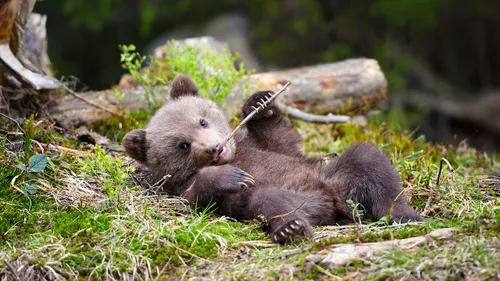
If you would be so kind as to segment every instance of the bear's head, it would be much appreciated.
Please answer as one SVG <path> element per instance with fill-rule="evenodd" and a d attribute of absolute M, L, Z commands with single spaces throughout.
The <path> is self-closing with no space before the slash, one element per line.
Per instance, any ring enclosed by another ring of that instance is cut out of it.
<path fill-rule="evenodd" d="M 127 133 L 122 142 L 126 152 L 129 156 L 148 167 L 155 182 L 160 180 L 167 175 L 171 175 L 168 181 L 174 184 L 182 183 L 204 166 L 225 164 L 233 161 L 235 150 L 235 143 L 232 138 L 225 146 L 220 146 L 231 130 L 226 114 L 220 109 L 216 103 L 201 96 L 193 80 L 185 75 L 178 75 L 171 84 L 169 92 L 170 98 L 152 117 L 144 129 L 137 129 Z"/>

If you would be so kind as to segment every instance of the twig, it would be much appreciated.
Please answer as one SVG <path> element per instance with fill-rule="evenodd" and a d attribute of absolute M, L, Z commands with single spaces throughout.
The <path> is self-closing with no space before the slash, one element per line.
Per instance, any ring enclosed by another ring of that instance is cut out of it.
<path fill-rule="evenodd" d="M 119 117 L 123 117 L 123 114 L 118 113 L 110 109 L 104 107 L 98 104 L 86 99 L 77 93 L 70 89 L 66 86 L 64 86 L 63 89 L 65 89 L 69 94 L 82 101 L 88 104 L 103 110 L 114 115 Z"/>
<path fill-rule="evenodd" d="M 18 275 L 17 270 L 6 260 L 4 260 L 4 264 L 8 267 L 11 272 L 13 279 L 17 281 L 21 280 Z"/>
<path fill-rule="evenodd" d="M 40 142 L 36 141 L 37 140 L 32 139 L 32 142 L 36 144 L 37 144 L 40 149 L 42 154 L 46 154 L 45 153 L 44 149 Z"/>
<path fill-rule="evenodd" d="M 26 134 L 25 130 L 22 127 L 17 120 L 16 120 L 9 116 L 2 113 L 0 113 L 0 115 L 6 118 L 15 123 L 19 130 L 24 134 Z"/>
<path fill-rule="evenodd" d="M 223 147 L 234 135 L 234 134 L 256 114 L 266 108 L 270 103 L 276 99 L 278 95 L 285 91 L 287 88 L 291 83 L 289 80 L 285 85 L 281 88 L 271 97 L 264 101 L 264 99 L 262 102 L 259 107 L 255 108 L 246 118 L 239 123 L 236 127 L 229 135 L 222 144 L 221 147 Z"/>
<path fill-rule="evenodd" d="M 453 175 L 454 174 L 454 170 L 452 166 L 449 161 L 445 158 L 442 158 L 440 162 L 440 165 L 437 177 L 436 186 L 439 187 L 440 183 L 440 179 L 442 168 L 443 162 L 445 162 L 447 164 L 451 174 Z"/>
<path fill-rule="evenodd" d="M 279 219 L 279 218 L 283 219 L 285 217 L 294 213 L 298 210 L 306 203 L 307 197 L 306 200 L 305 200 L 296 208 L 286 213 L 277 215 L 270 218 L 270 220 Z"/>
<path fill-rule="evenodd" d="M 259 248 L 275 248 L 279 246 L 279 244 L 273 243 L 269 241 L 255 240 L 253 241 L 242 241 L 237 243 L 240 245 L 245 246 L 249 246 Z"/>
<path fill-rule="evenodd" d="M 316 265 L 313 267 L 321 273 L 327 276 L 336 280 L 342 280 L 342 278 L 335 275 L 334 275 L 328 271 L 326 270 L 322 267 L 318 265 Z"/>
<path fill-rule="evenodd" d="M 454 169 L 446 158 L 442 158 L 440 162 L 440 166 L 438 172 L 436 183 L 436 187 L 439 187 L 440 183 L 440 179 L 443 163 L 443 162 L 447 164 L 450 171 L 453 176 L 454 170 Z M 432 186 L 431 188 L 428 199 L 427 198 L 426 204 L 422 213 L 423 216 L 427 215 L 431 210 L 431 204 L 433 197 L 433 195 L 437 193 L 436 191 L 432 189 Z"/>
<path fill-rule="evenodd" d="M 292 117 L 303 120 L 307 122 L 316 123 L 344 123 L 349 121 L 350 117 L 349 116 L 341 115 L 334 115 L 330 113 L 326 115 L 319 115 L 308 113 L 305 112 L 299 109 L 289 106 L 285 106 L 285 111 Z"/>
<path fill-rule="evenodd" d="M 45 144 L 46 149 L 51 150 L 57 150 L 67 152 L 79 157 L 80 157 L 87 154 L 86 152 L 69 148 L 64 147 L 62 146 L 49 144 Z"/>

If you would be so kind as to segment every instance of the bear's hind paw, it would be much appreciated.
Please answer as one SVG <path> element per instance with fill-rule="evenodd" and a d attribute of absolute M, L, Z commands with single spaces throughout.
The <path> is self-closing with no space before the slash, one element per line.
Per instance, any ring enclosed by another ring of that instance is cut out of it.
<path fill-rule="evenodd" d="M 295 219 L 285 223 L 277 228 L 272 234 L 272 242 L 282 244 L 299 240 L 304 240 L 304 239 L 312 237 L 312 231 L 311 227 L 305 220 L 299 219 Z"/>

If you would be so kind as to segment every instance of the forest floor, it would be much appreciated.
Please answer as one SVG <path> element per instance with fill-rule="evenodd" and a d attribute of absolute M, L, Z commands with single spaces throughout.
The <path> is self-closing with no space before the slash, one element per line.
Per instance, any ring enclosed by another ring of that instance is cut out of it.
<path fill-rule="evenodd" d="M 272 244 L 260 221 L 236 222 L 228 218 L 216 216 L 206 209 L 203 213 L 192 213 L 182 199 L 159 195 L 145 182 L 145 170 L 124 154 L 117 145 L 127 131 L 142 127 L 151 115 L 151 110 L 102 121 L 88 128 L 107 138 L 89 134 L 80 136 L 62 130 L 46 119 L 33 118 L 17 121 L 1 116 L 0 128 L 0 280 L 500 280 L 500 155 L 489 155 L 479 152 L 462 142 L 457 146 L 434 145 L 412 132 L 396 129 L 395 122 L 371 116 L 365 126 L 353 123 L 320 125 L 294 120 L 294 128 L 301 135 L 305 152 L 313 156 L 321 156 L 331 152 L 341 153 L 351 144 L 363 141 L 374 142 L 389 156 L 401 178 L 405 194 L 424 221 L 419 223 L 393 224 L 384 219 L 376 222 L 362 222 L 342 227 L 334 226 L 316 227 L 314 238 L 287 245 Z M 234 57 L 204 54 L 203 60 L 188 48 L 170 54 L 168 61 L 151 65 L 152 72 L 140 72 L 142 60 L 134 51 L 134 46 L 123 47 L 122 65 L 148 90 L 157 82 L 167 83 L 166 74 L 185 73 L 196 78 L 201 90 L 220 89 L 216 94 L 230 92 L 233 84 L 246 75 L 245 71 L 234 69 Z M 233 128 L 240 120 L 229 113 Z M 220 72 L 199 71 L 205 67 Z"/>
<path fill-rule="evenodd" d="M 366 140 L 376 143 L 392 160 L 412 205 L 425 219 L 422 223 L 390 224 L 385 221 L 360 223 L 345 227 L 315 227 L 315 238 L 288 245 L 273 245 L 259 221 L 237 222 L 205 212 L 200 214 L 190 212 L 181 199 L 157 195 L 145 189 L 140 166 L 135 165 L 123 152 L 107 151 L 99 146 L 82 142 L 71 136 L 60 133 L 46 120 L 30 120 L 18 125 L 3 117 L 0 121 L 3 136 L 0 145 L 0 280 L 500 280 L 500 240 L 500 155 L 491 156 L 478 152 L 464 143 L 457 147 L 430 144 L 421 136 L 388 128 L 387 124 L 371 120 L 366 126 L 353 124 L 321 125 L 294 121 L 295 129 L 302 135 L 305 152 L 316 156 L 331 152 L 341 153 L 350 144 Z M 104 127 L 94 129 L 112 139 L 117 135 Z M 438 172 L 442 163 L 442 170 L 438 181 Z"/>

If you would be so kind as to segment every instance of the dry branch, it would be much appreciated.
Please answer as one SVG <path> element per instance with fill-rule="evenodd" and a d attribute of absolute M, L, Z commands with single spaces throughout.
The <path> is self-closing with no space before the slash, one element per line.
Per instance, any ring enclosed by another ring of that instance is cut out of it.
<path fill-rule="evenodd" d="M 333 245 L 319 252 L 309 255 L 306 260 L 329 268 L 333 268 L 345 265 L 356 259 L 368 258 L 372 256 L 386 251 L 391 249 L 404 250 L 410 249 L 433 240 L 448 239 L 452 237 L 453 233 L 456 229 L 452 228 L 446 228 L 433 231 L 423 236 L 373 243 L 351 244 Z"/>
<path fill-rule="evenodd" d="M 326 114 L 328 115 L 323 115 L 311 114 L 298 109 L 291 106 L 285 106 L 284 110 L 290 117 L 303 120 L 307 122 L 316 123 L 342 123 L 347 122 L 351 119 L 350 118 L 349 116 L 341 115 L 334 115 L 330 113 Z"/>

